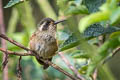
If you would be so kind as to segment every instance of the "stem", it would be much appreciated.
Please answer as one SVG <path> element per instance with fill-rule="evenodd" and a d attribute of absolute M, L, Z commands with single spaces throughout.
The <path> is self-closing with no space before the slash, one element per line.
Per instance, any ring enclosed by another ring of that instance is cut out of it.
<path fill-rule="evenodd" d="M 85 80 L 79 73 L 76 68 L 73 68 L 75 67 L 71 65 L 69 61 L 65 58 L 62 52 L 57 53 L 59 54 L 62 59 L 69 68 L 70 69 L 72 70 L 77 77 L 78 79 Z"/>
<path fill-rule="evenodd" d="M 3 34 L 0 34 L 0 37 L 6 40 L 19 47 L 27 51 L 28 51 L 30 50 L 19 43 L 9 38 Z"/>
<path fill-rule="evenodd" d="M 28 53 L 16 52 L 11 51 L 1 48 L 0 47 L 0 51 L 4 52 L 5 53 L 9 53 L 7 54 L 12 55 L 23 56 L 34 56 L 34 55 L 28 52 Z"/>
<path fill-rule="evenodd" d="M 65 74 L 66 75 L 71 78 L 72 80 L 78 80 L 76 77 L 73 76 L 70 74 L 68 72 L 64 71 L 63 69 L 56 65 L 56 64 L 54 64 L 49 61 L 44 61 L 46 63 L 48 64 L 57 70 Z M 43 61 L 43 60 L 42 60 Z"/>
<path fill-rule="evenodd" d="M 0 30 L 1 34 L 5 34 L 5 28 L 3 16 L 2 4 L 2 0 L 0 0 Z M 3 80 L 8 80 L 8 65 L 6 64 L 5 68 L 3 70 Z M 1 40 L 2 48 L 6 49 L 6 41 L 2 39 Z M 3 63 L 5 61 L 5 57 L 6 53 L 4 53 L 3 56 Z"/>
<path fill-rule="evenodd" d="M 21 62 L 22 56 L 20 56 L 17 68 L 17 75 L 18 79 L 16 80 L 22 80 L 22 71 Z"/>

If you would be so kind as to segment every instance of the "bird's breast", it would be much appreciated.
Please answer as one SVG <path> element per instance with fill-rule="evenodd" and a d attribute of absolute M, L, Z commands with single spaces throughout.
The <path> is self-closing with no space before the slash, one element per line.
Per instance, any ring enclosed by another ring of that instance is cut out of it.
<path fill-rule="evenodd" d="M 57 43 L 55 37 L 52 36 L 48 34 L 46 35 L 44 35 L 38 36 L 38 40 L 34 42 L 36 42 L 35 46 L 36 47 L 35 50 L 36 48 L 35 52 L 36 50 L 37 52 L 38 53 L 40 57 L 47 58 L 51 58 L 54 54 L 55 56 L 55 54 L 58 49 Z"/>

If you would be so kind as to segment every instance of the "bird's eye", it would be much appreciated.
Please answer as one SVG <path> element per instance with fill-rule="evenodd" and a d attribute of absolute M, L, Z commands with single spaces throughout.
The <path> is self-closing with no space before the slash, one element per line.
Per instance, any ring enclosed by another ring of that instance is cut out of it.
<path fill-rule="evenodd" d="M 50 22 L 46 22 L 43 26 L 42 30 L 47 30 L 49 28 Z"/>
<path fill-rule="evenodd" d="M 44 25 L 49 26 L 50 22 L 46 22 L 46 24 Z"/>

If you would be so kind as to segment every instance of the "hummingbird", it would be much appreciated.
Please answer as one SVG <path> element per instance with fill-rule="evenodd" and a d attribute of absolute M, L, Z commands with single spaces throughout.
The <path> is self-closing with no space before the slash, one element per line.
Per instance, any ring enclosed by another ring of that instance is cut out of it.
<path fill-rule="evenodd" d="M 51 61 L 53 56 L 58 52 L 55 52 L 59 49 L 58 48 L 56 36 L 57 28 L 57 24 L 62 22 L 66 20 L 62 20 L 54 21 L 53 19 L 49 18 L 45 18 L 41 20 L 38 26 L 36 31 L 34 32 L 30 38 L 29 46 L 31 50 L 32 50 L 36 51 L 38 56 L 42 59 L 44 60 L 48 60 Z M 43 65 L 43 69 L 47 69 L 49 66 L 49 65 L 45 63 L 36 57 L 37 61 L 42 65 Z"/>

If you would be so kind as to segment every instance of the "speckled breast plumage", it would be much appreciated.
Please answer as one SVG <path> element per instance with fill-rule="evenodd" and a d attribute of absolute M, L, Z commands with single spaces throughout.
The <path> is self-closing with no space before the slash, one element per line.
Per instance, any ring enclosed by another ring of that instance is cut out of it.
<path fill-rule="evenodd" d="M 39 55 L 41 57 L 45 59 L 51 58 L 51 57 L 55 55 L 56 51 L 58 50 L 57 43 L 55 37 L 53 37 L 53 36 L 49 34 L 44 34 L 46 33 L 42 34 L 37 33 L 33 35 L 32 36 L 30 42 L 30 47 L 31 49 L 36 51 Z"/>

